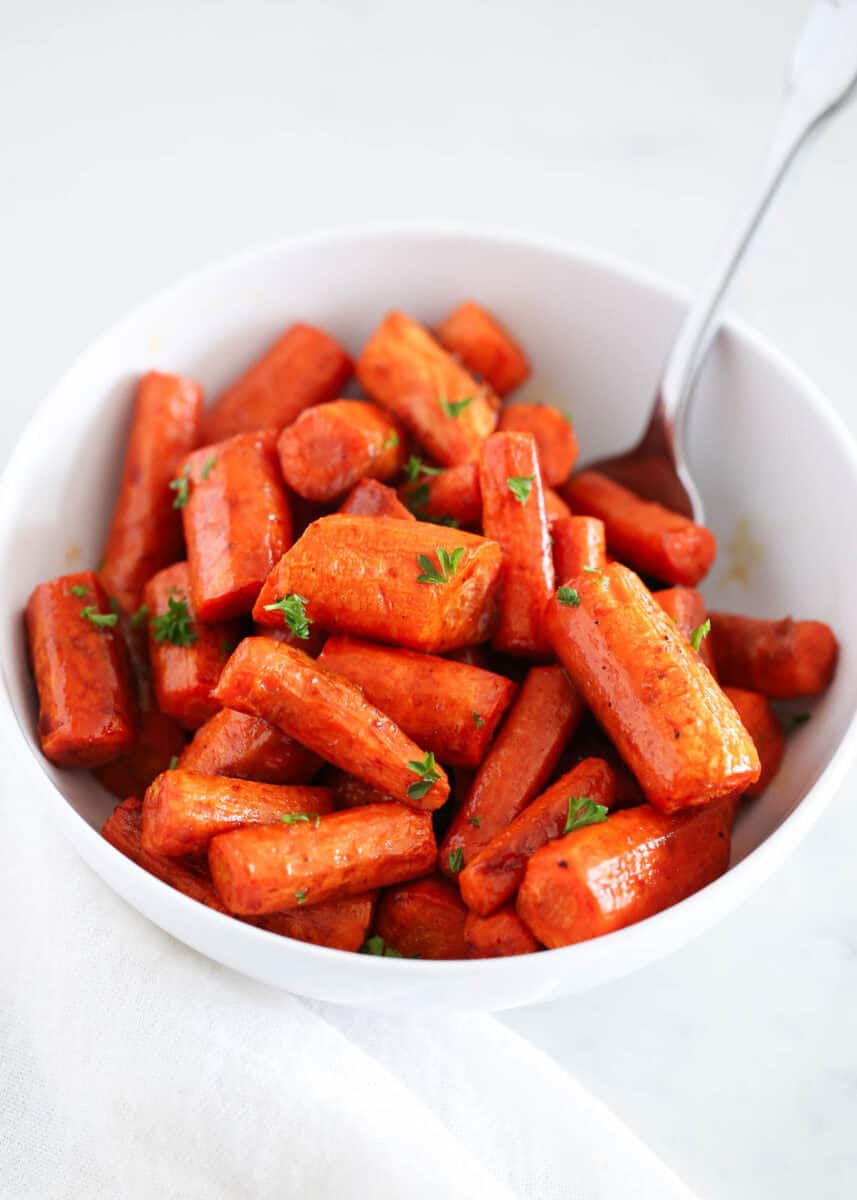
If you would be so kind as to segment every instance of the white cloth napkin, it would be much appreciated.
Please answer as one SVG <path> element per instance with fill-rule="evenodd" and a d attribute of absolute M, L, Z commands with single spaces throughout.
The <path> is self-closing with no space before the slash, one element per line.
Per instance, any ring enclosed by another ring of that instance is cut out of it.
<path fill-rule="evenodd" d="M 0 804 L 4 835 L 0 888 L 0 1196 L 5 1200 L 266 1200 L 271 1197 L 305 1200 L 475 1200 L 689 1200 L 691 1193 L 602 1105 L 542 1054 L 491 1017 L 391 1017 L 307 1002 L 245 979 L 176 943 L 115 897 L 53 829 L 39 804 L 6 779 Z"/>

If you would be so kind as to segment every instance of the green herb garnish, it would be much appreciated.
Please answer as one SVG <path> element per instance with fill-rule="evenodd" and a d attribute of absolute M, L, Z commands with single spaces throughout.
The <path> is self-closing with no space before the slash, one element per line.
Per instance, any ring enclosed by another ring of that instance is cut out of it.
<path fill-rule="evenodd" d="M 477 729 L 482 729 L 485 723 L 483 718 L 479 712 L 473 711 L 472 713 L 472 717 Z"/>
<path fill-rule="evenodd" d="M 700 649 L 703 639 L 709 635 L 711 628 L 711 619 L 707 619 L 693 630 L 690 637 L 690 643 L 693 649 L 698 652 Z"/>
<path fill-rule="evenodd" d="M 281 598 L 274 603 L 264 606 L 265 611 L 279 611 L 283 613 L 285 623 L 294 635 L 302 639 L 308 639 L 310 635 L 309 627 L 313 620 L 306 616 L 305 606 L 308 601 L 302 596 L 292 593 Z"/>
<path fill-rule="evenodd" d="M 443 473 L 444 468 L 431 467 L 424 463 L 418 456 L 412 455 L 408 460 L 405 469 L 407 475 L 408 481 L 412 483 L 416 482 L 420 475 L 432 476 L 436 476 Z"/>
<path fill-rule="evenodd" d="M 557 591 L 556 596 L 560 605 L 570 607 L 575 607 L 579 606 L 581 602 L 579 594 L 575 588 L 568 586 L 562 586 Z"/>
<path fill-rule="evenodd" d="M 455 574 L 464 552 L 464 547 L 459 547 L 449 552 L 438 546 L 437 551 L 439 570 L 426 555 L 417 555 L 417 561 L 423 572 L 417 578 L 417 582 L 424 583 L 442 584 L 448 582 Z"/>
<path fill-rule="evenodd" d="M 94 606 L 90 605 L 83 608 L 80 613 L 81 617 L 91 622 L 94 626 L 108 628 L 114 627 L 118 621 L 118 614 L 114 613 L 105 614 L 98 612 Z"/>
<path fill-rule="evenodd" d="M 190 494 L 190 479 L 189 468 L 185 467 L 181 475 L 169 482 L 169 488 L 176 492 L 172 507 L 175 509 L 181 509 L 185 507 L 188 502 Z"/>
<path fill-rule="evenodd" d="M 302 813 L 287 813 L 280 816 L 280 821 L 283 823 L 289 825 L 303 822 L 308 824 L 312 818 L 310 814 Z"/>
<path fill-rule="evenodd" d="M 361 948 L 360 952 L 374 956 L 401 958 L 405 957 L 402 954 L 386 944 L 384 939 L 379 935 L 374 935 L 367 939 Z"/>
<path fill-rule="evenodd" d="M 431 752 L 426 752 L 423 761 L 409 761 L 407 765 L 409 770 L 420 776 L 420 780 L 410 785 L 406 791 L 409 798 L 418 800 L 423 798 L 440 776 L 436 768 L 435 755 Z"/>
<path fill-rule="evenodd" d="M 471 816 L 468 818 L 469 824 L 477 828 L 481 827 L 481 818 L 478 816 Z"/>
<path fill-rule="evenodd" d="M 470 395 L 458 401 L 448 402 L 444 396 L 439 397 L 439 402 L 444 413 L 447 417 L 456 418 L 474 401 L 476 395 Z"/>
<path fill-rule="evenodd" d="M 131 616 L 130 621 L 132 626 L 136 628 L 145 622 L 149 615 L 149 608 L 146 604 L 142 604 Z"/>
<path fill-rule="evenodd" d="M 607 819 L 608 811 L 607 807 L 597 804 L 587 796 L 569 796 L 568 801 L 568 812 L 563 834 L 567 834 L 581 827 L 602 822 Z"/>
<path fill-rule="evenodd" d="M 84 598 L 88 593 L 88 588 L 82 585 L 72 585 L 68 590 L 68 594 L 69 594 L 78 598 Z"/>
<path fill-rule="evenodd" d="M 173 770 L 177 767 L 179 759 L 177 755 L 172 755 L 169 761 L 167 770 Z"/>
<path fill-rule="evenodd" d="M 194 629 L 186 598 L 169 596 L 166 612 L 154 617 L 151 622 L 151 628 L 155 641 L 159 644 L 168 641 L 177 646 L 190 647 L 198 640 L 198 635 Z"/>
<path fill-rule="evenodd" d="M 217 463 L 217 456 L 211 456 L 205 463 L 202 468 L 200 474 L 201 481 L 206 481 L 211 471 Z"/>
<path fill-rule="evenodd" d="M 462 847 L 458 847 L 454 850 L 449 852 L 447 861 L 450 870 L 455 874 L 459 873 L 462 869 L 464 865 L 464 855 Z"/>
<path fill-rule="evenodd" d="M 302 905 L 306 903 L 308 888 L 303 888 L 294 894 L 297 901 L 298 905 Z"/>
<path fill-rule="evenodd" d="M 394 429 L 388 436 L 382 445 L 382 450 L 386 451 L 386 450 L 397 447 L 399 444 L 399 438 L 397 433 Z"/>
<path fill-rule="evenodd" d="M 535 479 L 535 475 L 515 477 L 508 477 L 506 481 L 509 488 L 513 495 L 522 505 L 526 504 L 531 492 L 532 486 Z"/>

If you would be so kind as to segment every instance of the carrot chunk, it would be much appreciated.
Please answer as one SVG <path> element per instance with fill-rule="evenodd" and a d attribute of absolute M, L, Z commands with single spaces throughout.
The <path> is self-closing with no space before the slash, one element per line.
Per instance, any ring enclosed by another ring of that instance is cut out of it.
<path fill-rule="evenodd" d="M 137 741 L 125 754 L 102 766 L 95 768 L 93 772 L 99 783 L 119 799 L 134 795 L 141 795 L 157 776 L 168 768 L 173 759 L 181 755 L 185 747 L 185 733 L 174 719 L 154 708 L 142 713 Z"/>
<path fill-rule="evenodd" d="M 778 772 L 785 750 L 785 738 L 783 729 L 767 698 L 759 693 L 737 688 L 725 687 L 724 691 L 736 709 L 757 750 L 761 765 L 761 773 L 758 781 L 746 788 L 745 796 L 752 797 L 758 795 L 768 786 Z"/>
<path fill-rule="evenodd" d="M 348 355 L 334 339 L 319 329 L 303 324 L 296 324 L 288 329 L 268 351 L 219 397 L 204 419 L 204 437 L 207 442 L 218 442 L 235 434 L 269 428 L 280 429 L 289 424 L 307 407 L 335 399 L 351 374 L 352 364 Z"/>
<path fill-rule="evenodd" d="M 323 502 L 340 497 L 363 478 L 389 479 L 403 467 L 406 454 L 404 437 L 393 419 L 383 410 L 368 402 L 342 399 L 305 410 L 294 423 L 282 431 L 277 444 L 282 475 L 291 489 L 308 499 Z"/>
<path fill-rule="evenodd" d="M 355 952 L 359 951 L 365 940 L 371 925 L 377 899 L 377 890 L 352 897 L 346 897 L 259 918 L 254 923 L 266 930 L 300 941 L 333 949 Z"/>
<path fill-rule="evenodd" d="M 446 350 L 460 358 L 467 368 L 482 376 L 497 394 L 502 396 L 523 383 L 529 376 L 530 366 L 522 349 L 495 317 L 480 305 L 468 300 L 448 315 L 438 328 L 437 337 Z"/>
<path fill-rule="evenodd" d="M 226 907 L 235 914 L 257 915 L 289 910 L 339 897 L 352 896 L 428 873 L 434 863 L 436 848 L 430 816 L 398 804 L 382 804 L 355 808 L 323 817 L 319 823 L 272 826 L 250 826 L 216 836 L 209 845 L 209 861 L 215 888 Z"/>
<path fill-rule="evenodd" d="M 545 486 L 556 487 L 565 482 L 573 469 L 578 456 L 578 445 L 573 425 L 562 412 L 550 405 L 544 404 L 508 404 L 501 410 L 498 427 L 500 431 L 530 433 L 535 439 L 542 478 Z"/>
<path fill-rule="evenodd" d="M 539 794 L 556 766 L 583 713 L 583 704 L 561 668 L 557 666 L 531 668 L 498 736 L 482 765 L 442 844 L 439 857 L 439 869 L 449 876 L 469 862 Z"/>
<path fill-rule="evenodd" d="M 359 686 L 369 702 L 386 714 L 410 737 L 450 766 L 476 766 L 482 761 L 497 727 L 517 691 L 516 684 L 501 675 L 436 656 L 377 645 L 335 635 L 328 640 L 318 661 L 328 669 Z"/>
<path fill-rule="evenodd" d="M 478 462 L 470 462 L 438 471 L 434 468 L 419 467 L 413 459 L 413 478 L 400 488 L 399 494 L 409 510 L 421 520 L 434 520 L 439 524 L 454 524 L 466 528 L 478 527 L 482 518 L 482 504 Z"/>
<path fill-rule="evenodd" d="M 28 599 L 25 616 L 31 661 L 39 700 L 38 732 L 43 753 L 54 765 L 72 767 L 96 767 L 126 753 L 135 742 L 137 717 L 128 653 L 102 585 L 94 572 L 85 571 L 63 576 L 37 586 Z"/>
<path fill-rule="evenodd" d="M 390 719 L 367 701 L 357 686 L 334 674 L 294 648 L 266 638 L 246 638 L 237 648 L 224 669 L 214 697 L 225 706 L 269 721 L 323 757 L 404 803 L 431 810 L 441 807 L 449 795 L 449 785 L 445 772 Z M 427 765 L 422 773 L 413 765 L 423 762 Z"/>
<path fill-rule="evenodd" d="M 562 583 L 587 570 L 600 570 L 606 564 L 606 553 L 605 530 L 603 522 L 597 518 L 582 516 L 561 518 L 553 523 L 550 530 L 553 541 L 553 552 L 556 580 Z"/>
<path fill-rule="evenodd" d="M 508 905 L 485 917 L 469 912 L 465 920 L 464 935 L 468 958 L 485 958 L 514 956 L 535 952 L 543 948 L 518 915 L 513 905 Z"/>
<path fill-rule="evenodd" d="M 550 487 L 544 487 L 544 495 L 545 511 L 550 530 L 557 521 L 570 518 L 573 512 L 559 493 Z"/>
<path fill-rule="evenodd" d="M 369 517 L 384 516 L 413 521 L 414 516 L 399 499 L 394 489 L 383 484 L 374 479 L 364 479 L 357 483 L 339 509 L 340 513 Z"/>
<path fill-rule="evenodd" d="M 588 825 L 542 847 L 531 857 L 517 899 L 517 912 L 536 937 L 550 949 L 598 937 L 650 917 L 701 889 L 726 871 L 731 846 L 725 804 L 716 804 L 681 813 L 665 814 L 648 805 L 616 812 L 603 823 Z"/>
<path fill-rule="evenodd" d="M 542 620 L 545 604 L 554 591 L 554 568 L 535 442 L 531 434 L 497 433 L 487 440 L 483 448 L 480 474 L 483 505 L 483 528 L 485 535 L 499 543 L 503 553 L 504 567 L 499 626 L 494 637 L 494 648 L 507 653 L 543 658 L 550 654 Z"/>
<path fill-rule="evenodd" d="M 605 524 L 608 549 L 611 554 L 646 574 L 670 583 L 695 587 L 708 572 L 716 553 L 716 540 L 709 530 L 656 503 L 643 500 L 617 483 L 595 471 L 584 471 L 572 477 L 562 492 L 574 511 L 600 518 Z"/>
<path fill-rule="evenodd" d="M 154 573 L 182 557 L 181 513 L 174 505 L 175 493 L 169 487 L 186 455 L 199 444 L 203 401 L 201 388 L 191 379 L 149 371 L 139 382 L 120 486 L 99 574 L 108 594 L 116 597 L 124 612 L 131 613 L 138 609 L 144 584 Z"/>
<path fill-rule="evenodd" d="M 321 768 L 321 758 L 263 719 L 223 708 L 198 729 L 179 759 L 179 767 L 202 774 L 226 776 L 276 784 L 304 784 Z"/>
<path fill-rule="evenodd" d="M 679 586 L 652 592 L 653 599 L 673 621 L 685 639 L 690 642 L 695 633 L 699 641 L 698 655 L 717 679 L 717 673 L 710 632 L 705 634 L 706 608 L 704 600 L 700 593 L 694 589 Z"/>
<path fill-rule="evenodd" d="M 668 812 L 741 792 L 759 777 L 760 765 L 754 746 L 734 709 L 703 664 L 636 575 L 620 563 L 610 563 L 601 575 L 583 574 L 573 580 L 577 604 L 564 604 L 558 597 L 551 600 L 546 611 L 546 624 L 556 653 L 584 699 L 638 779 L 649 802 Z"/>
<path fill-rule="evenodd" d="M 401 312 L 391 312 L 371 336 L 357 362 L 357 378 L 371 398 L 398 418 L 438 463 L 450 466 L 477 458 L 482 441 L 494 430 L 497 420 L 494 397 L 488 388 L 480 384 L 441 347 L 424 327 Z"/>
<path fill-rule="evenodd" d="M 467 911 L 454 885 L 438 875 L 402 883 L 385 890 L 380 899 L 374 922 L 374 933 L 382 938 L 387 945 L 404 957 L 438 960 L 465 958 L 464 925 Z"/>
<path fill-rule="evenodd" d="M 347 772 L 334 767 L 326 767 L 321 779 L 324 785 L 332 788 L 334 793 L 334 808 L 338 810 L 368 804 L 393 802 L 394 798 L 388 794 L 382 792 Z"/>
<path fill-rule="evenodd" d="M 513 898 L 523 880 L 528 860 L 544 844 L 562 835 L 575 803 L 590 801 L 594 805 L 612 808 L 616 799 L 616 778 L 607 763 L 599 759 L 591 758 L 585 760 L 564 775 L 528 806 L 484 847 L 460 874 L 459 881 L 462 897 L 469 908 L 482 916 L 487 916 Z"/>
<path fill-rule="evenodd" d="M 254 619 L 263 626 L 281 622 L 280 613 L 265 608 L 294 593 L 306 600 L 306 612 L 321 628 L 436 653 L 487 639 L 494 625 L 502 559 L 501 547 L 486 538 L 440 526 L 385 517 L 372 518 L 333 514 L 315 521 L 275 567 L 264 586 L 254 609 Z"/>
<path fill-rule="evenodd" d="M 767 620 L 763 620 L 723 613 L 711 613 L 715 657 L 720 677 L 724 685 L 756 691 L 773 698 L 787 699 L 813 695 L 825 690 L 832 681 L 838 655 L 838 642 L 829 626 L 819 621 Z"/>

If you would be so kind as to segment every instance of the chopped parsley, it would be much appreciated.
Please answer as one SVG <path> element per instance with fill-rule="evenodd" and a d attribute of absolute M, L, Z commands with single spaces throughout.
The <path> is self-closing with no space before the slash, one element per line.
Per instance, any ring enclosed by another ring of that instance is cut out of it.
<path fill-rule="evenodd" d="M 131 616 L 130 620 L 132 627 L 136 628 L 145 622 L 149 615 L 149 608 L 146 604 L 142 604 Z"/>
<path fill-rule="evenodd" d="M 474 401 L 476 395 L 470 395 L 458 401 L 449 402 L 444 396 L 439 397 L 439 402 L 444 413 L 447 417 L 456 418 Z"/>
<path fill-rule="evenodd" d="M 83 598 L 88 595 L 88 588 L 82 585 L 72 585 L 68 590 L 68 594 L 78 598 Z"/>
<path fill-rule="evenodd" d="M 408 798 L 418 800 L 423 798 L 440 776 L 436 768 L 435 755 L 431 752 L 426 752 L 423 761 L 409 761 L 407 765 L 409 770 L 420 776 L 419 781 L 410 785 L 407 790 Z"/>
<path fill-rule="evenodd" d="M 477 828 L 481 827 L 481 819 L 478 815 L 476 816 L 470 816 L 468 819 L 470 825 Z"/>
<path fill-rule="evenodd" d="M 607 819 L 608 811 L 607 807 L 595 803 L 591 798 L 584 796 L 568 796 L 568 812 L 563 834 L 567 834 L 581 827 L 602 822 Z"/>
<path fill-rule="evenodd" d="M 367 939 L 361 948 L 360 952 L 369 955 L 386 957 L 403 958 L 403 955 L 390 946 L 386 944 L 384 938 L 376 934 Z"/>
<path fill-rule="evenodd" d="M 208 459 L 207 459 L 201 470 L 200 477 L 202 481 L 206 481 L 211 471 L 217 463 L 217 456 L 212 456 Z"/>
<path fill-rule="evenodd" d="M 556 596 L 560 605 L 570 607 L 575 607 L 579 606 L 581 602 L 579 594 L 575 588 L 568 586 L 562 586 L 557 591 Z"/>
<path fill-rule="evenodd" d="M 297 901 L 298 905 L 303 905 L 305 902 L 306 904 L 308 888 L 303 888 L 294 894 Z"/>
<path fill-rule="evenodd" d="M 382 445 L 382 450 L 386 451 L 386 450 L 394 448 L 399 445 L 399 438 L 397 433 L 394 429 L 387 437 Z"/>
<path fill-rule="evenodd" d="M 506 481 L 509 488 L 516 500 L 525 505 L 531 493 L 532 486 L 535 479 L 535 475 L 528 475 L 530 476 L 508 477 Z"/>
<path fill-rule="evenodd" d="M 429 557 L 421 554 L 416 557 L 423 573 L 417 577 L 417 582 L 424 583 L 441 584 L 446 583 L 455 575 L 464 552 L 464 547 L 459 547 L 449 552 L 441 546 L 436 549 L 438 559 L 439 569 L 434 565 Z"/>
<path fill-rule="evenodd" d="M 485 723 L 483 718 L 479 712 L 473 711 L 472 713 L 472 717 L 477 729 L 482 729 Z"/>
<path fill-rule="evenodd" d="M 287 825 L 302 823 L 312 823 L 314 828 L 318 828 L 320 824 L 320 814 L 294 813 L 287 813 L 280 816 L 280 821 Z"/>
<path fill-rule="evenodd" d="M 459 847 L 449 852 L 447 860 L 450 871 L 457 875 L 461 871 L 464 865 L 464 853 L 462 847 Z"/>
<path fill-rule="evenodd" d="M 113 628 L 117 623 L 119 618 L 117 613 L 113 612 L 108 614 L 100 613 L 96 610 L 95 606 L 90 605 L 83 608 L 80 613 L 81 618 L 88 620 L 95 626 L 101 628 Z"/>
<path fill-rule="evenodd" d="M 431 467 L 424 463 L 422 459 L 415 455 L 411 455 L 408 460 L 405 469 L 409 483 L 415 483 L 420 475 L 432 476 L 436 476 L 443 473 L 444 468 Z"/>
<path fill-rule="evenodd" d="M 179 759 L 177 755 L 172 755 L 169 761 L 167 770 L 173 770 L 177 767 Z"/>
<path fill-rule="evenodd" d="M 606 591 L 609 584 L 609 579 L 598 567 L 584 566 L 582 569 L 584 573 L 599 577 L 599 581 L 601 590 Z"/>
<path fill-rule="evenodd" d="M 189 468 L 185 467 L 181 475 L 169 482 L 169 488 L 176 492 L 172 507 L 175 509 L 183 509 L 188 502 L 190 495 L 190 479 Z"/>
<path fill-rule="evenodd" d="M 698 652 L 700 649 L 703 639 L 709 635 L 711 628 L 711 619 L 707 619 L 693 630 L 690 637 L 690 643 L 693 649 Z"/>
<path fill-rule="evenodd" d="M 168 641 L 177 646 L 190 647 L 198 640 L 198 634 L 194 630 L 186 598 L 170 596 L 168 600 L 168 606 L 165 612 L 154 617 L 151 622 L 151 628 L 155 641 L 159 644 Z"/>
<path fill-rule="evenodd" d="M 293 592 L 281 598 L 274 603 L 264 606 L 265 611 L 281 611 L 286 625 L 297 638 L 308 639 L 310 635 L 309 627 L 313 622 L 306 614 L 305 607 L 307 599 Z"/>

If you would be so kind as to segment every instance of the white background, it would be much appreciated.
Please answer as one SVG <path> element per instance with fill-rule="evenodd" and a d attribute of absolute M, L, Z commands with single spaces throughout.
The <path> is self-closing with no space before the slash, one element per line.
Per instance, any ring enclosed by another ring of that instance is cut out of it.
<path fill-rule="evenodd" d="M 634 259 L 690 286 L 698 280 L 762 152 L 777 111 L 785 62 L 805 8 L 803 0 L 572 0 L 309 3 L 2 3 L 0 7 L 0 449 L 5 458 L 20 428 L 53 381 L 95 335 L 140 299 L 195 267 L 255 243 L 323 227 L 391 220 L 431 220 L 544 234 Z M 510 1024 L 540 1044 L 609 1104 L 705 1198 L 846 1197 L 857 1190 L 857 902 L 854 889 L 857 824 L 852 778 L 821 823 L 787 867 L 738 913 L 669 961 L 580 998 L 507 1016 Z M 809 151 L 765 226 L 730 304 L 794 356 L 856 430 L 857 333 L 853 282 L 857 265 L 857 104 Z M 800 455 L 788 466 L 800 488 Z"/>

